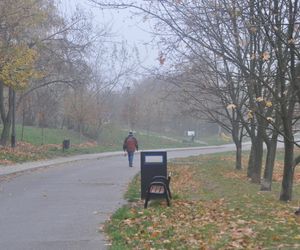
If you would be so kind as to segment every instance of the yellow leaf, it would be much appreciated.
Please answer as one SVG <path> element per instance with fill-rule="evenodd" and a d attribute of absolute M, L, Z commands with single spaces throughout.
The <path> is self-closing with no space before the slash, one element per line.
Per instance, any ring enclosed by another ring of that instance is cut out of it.
<path fill-rule="evenodd" d="M 270 55 L 269 52 L 264 52 L 262 56 L 262 58 L 264 61 L 268 61 L 270 59 Z"/>
<path fill-rule="evenodd" d="M 231 109 L 233 110 L 237 107 L 236 106 L 235 104 L 229 104 L 227 107 L 227 109 Z"/>
<path fill-rule="evenodd" d="M 253 119 L 253 111 L 249 110 L 251 111 L 248 111 L 247 115 L 248 119 L 249 120 Z"/>
<path fill-rule="evenodd" d="M 270 101 L 266 101 L 266 105 L 265 103 L 266 107 L 272 107 L 272 102 Z"/>
<path fill-rule="evenodd" d="M 264 101 L 263 97 L 257 97 L 256 100 L 257 102 L 261 102 Z"/>

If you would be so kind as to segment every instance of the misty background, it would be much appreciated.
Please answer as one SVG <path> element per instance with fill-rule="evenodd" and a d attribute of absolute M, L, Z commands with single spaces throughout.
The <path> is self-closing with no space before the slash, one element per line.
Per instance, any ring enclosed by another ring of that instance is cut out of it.
<path fill-rule="evenodd" d="M 1 145 L 7 145 L 13 136 L 13 140 L 23 140 L 24 127 L 29 126 L 41 128 L 55 128 L 73 130 L 84 136 L 101 143 L 99 139 L 104 127 L 117 127 L 124 130 L 133 130 L 147 133 L 156 132 L 162 135 L 174 135 L 182 137 L 187 137 L 187 131 L 195 131 L 196 139 L 218 133 L 218 127 L 207 123 L 208 119 L 202 119 L 191 113 L 176 85 L 172 84 L 169 73 L 175 67 L 170 60 L 164 60 L 159 35 L 155 33 L 155 23 L 143 15 L 138 15 L 129 9 L 111 10 L 102 10 L 90 1 L 74 1 L 66 0 L 48 1 L 39 1 L 32 5 L 28 2 L 28 9 L 18 10 L 26 1 L 17 1 L 13 4 L 3 1 L 2 15 L 7 27 L 3 27 L 2 38 L 11 48 L 12 53 L 20 53 L 20 59 L 27 61 L 23 75 L 18 75 L 11 79 L 1 78 L 7 88 L 3 88 L 2 95 L 2 118 L 3 128 L 1 136 Z M 22 126 L 22 134 L 20 138 L 16 138 L 15 125 Z M 15 9 L 20 17 L 17 24 L 13 24 L 14 12 Z M 20 67 L 12 61 L 10 71 L 17 71 Z M 24 51 L 18 51 L 14 43 L 20 45 Z M 26 16 L 26 12 L 31 12 L 31 17 Z M 1 51 L 5 58 L 5 50 Z M 23 48 L 23 44 L 30 44 Z"/>

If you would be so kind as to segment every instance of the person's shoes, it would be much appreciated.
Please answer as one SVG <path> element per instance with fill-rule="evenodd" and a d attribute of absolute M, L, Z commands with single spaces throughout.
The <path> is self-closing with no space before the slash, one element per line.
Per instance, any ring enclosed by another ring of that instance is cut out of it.
<path fill-rule="evenodd" d="M 133 167 L 133 165 L 129 165 L 129 167 Z"/>

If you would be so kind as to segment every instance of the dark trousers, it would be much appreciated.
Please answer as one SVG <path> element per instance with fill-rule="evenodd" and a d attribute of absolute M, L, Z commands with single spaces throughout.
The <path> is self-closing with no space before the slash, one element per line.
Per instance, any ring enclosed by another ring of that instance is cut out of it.
<path fill-rule="evenodd" d="M 134 152 L 128 152 L 130 151 L 127 152 L 128 156 L 129 166 L 132 167 L 133 165 Z"/>

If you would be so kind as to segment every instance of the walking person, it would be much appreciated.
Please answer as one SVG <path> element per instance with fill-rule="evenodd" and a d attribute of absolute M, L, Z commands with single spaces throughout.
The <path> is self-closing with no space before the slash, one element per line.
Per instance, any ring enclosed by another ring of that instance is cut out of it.
<path fill-rule="evenodd" d="M 129 167 L 133 167 L 133 163 L 134 153 L 137 149 L 138 151 L 138 143 L 137 139 L 133 136 L 133 132 L 131 130 L 128 135 L 125 139 L 123 144 L 123 148 L 124 152 L 126 151 L 128 156 L 129 166 Z"/>

